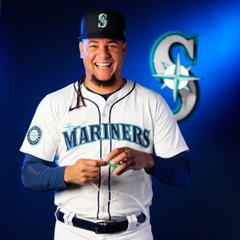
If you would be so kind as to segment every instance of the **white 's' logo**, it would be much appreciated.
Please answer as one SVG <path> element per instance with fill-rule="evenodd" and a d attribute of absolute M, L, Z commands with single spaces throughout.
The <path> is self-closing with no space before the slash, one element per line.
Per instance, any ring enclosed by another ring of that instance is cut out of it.
<path fill-rule="evenodd" d="M 101 13 L 98 17 L 99 21 L 98 22 L 98 27 L 101 28 L 105 28 L 107 25 L 108 20 L 107 19 L 107 15 L 105 13 Z"/>
<path fill-rule="evenodd" d="M 150 63 L 153 76 L 160 80 L 162 84 L 161 89 L 167 87 L 172 90 L 172 96 L 175 107 L 172 110 L 176 117 L 177 121 L 183 120 L 191 114 L 195 108 L 198 100 L 199 93 L 199 89 L 197 81 L 201 79 L 193 75 L 190 70 L 192 66 L 196 64 L 196 54 L 197 36 L 188 36 L 178 32 L 168 32 L 156 40 L 151 50 L 150 59 Z M 183 66 L 182 63 L 184 62 L 181 56 L 185 56 L 187 63 L 187 67 Z M 181 55 L 182 50 L 184 55 Z"/>

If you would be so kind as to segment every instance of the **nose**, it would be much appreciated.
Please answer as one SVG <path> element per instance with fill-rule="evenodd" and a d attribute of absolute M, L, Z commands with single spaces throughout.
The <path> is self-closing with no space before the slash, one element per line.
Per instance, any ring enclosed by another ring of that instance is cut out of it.
<path fill-rule="evenodd" d="M 99 53 L 103 58 L 107 58 L 110 57 L 110 53 L 108 47 L 107 46 L 103 46 L 99 48 Z"/>

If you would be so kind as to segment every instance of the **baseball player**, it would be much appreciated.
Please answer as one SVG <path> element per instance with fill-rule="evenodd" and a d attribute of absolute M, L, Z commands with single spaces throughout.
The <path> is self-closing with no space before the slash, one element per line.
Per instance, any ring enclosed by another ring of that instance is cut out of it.
<path fill-rule="evenodd" d="M 161 183 L 173 186 L 183 186 L 187 181 L 190 174 L 189 160 L 186 153 L 188 149 L 173 115 L 171 111 L 161 95 L 138 84 L 122 76 L 122 67 L 127 49 L 125 23 L 122 15 L 117 11 L 110 9 L 98 9 L 85 12 L 82 20 L 79 41 L 80 56 L 85 68 L 85 73 L 80 80 L 46 96 L 39 104 L 20 150 L 25 153 L 25 157 L 22 168 L 22 183 L 28 188 L 39 191 L 55 190 L 56 220 L 54 240 L 113 239 L 124 240 L 128 239 L 147 240 L 153 239 L 150 222 L 149 208 L 151 204 L 153 195 L 151 181 L 152 177 L 156 177 Z"/>

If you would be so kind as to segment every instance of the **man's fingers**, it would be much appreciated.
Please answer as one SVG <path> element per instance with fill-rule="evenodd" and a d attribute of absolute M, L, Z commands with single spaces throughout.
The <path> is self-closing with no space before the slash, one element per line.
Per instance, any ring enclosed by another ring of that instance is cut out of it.
<path fill-rule="evenodd" d="M 97 166 L 99 167 L 106 166 L 108 164 L 107 161 L 101 160 L 97 160 Z"/>
<path fill-rule="evenodd" d="M 113 165 L 114 164 L 117 164 L 125 162 L 127 162 L 127 153 L 125 152 L 123 152 L 120 154 L 112 160 Z"/>
<path fill-rule="evenodd" d="M 125 148 L 117 148 L 115 149 L 111 152 L 105 157 L 105 161 L 108 161 L 112 159 L 117 157 L 117 156 L 125 151 Z"/>
<path fill-rule="evenodd" d="M 119 166 L 114 170 L 114 174 L 117 176 L 120 175 L 126 171 L 126 165 L 124 162 L 123 164 Z"/>

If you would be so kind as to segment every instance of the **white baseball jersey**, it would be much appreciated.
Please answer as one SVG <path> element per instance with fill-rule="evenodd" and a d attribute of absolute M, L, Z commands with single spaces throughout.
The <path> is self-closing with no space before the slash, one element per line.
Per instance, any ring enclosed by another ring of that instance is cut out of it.
<path fill-rule="evenodd" d="M 88 90 L 81 84 L 81 91 L 87 106 L 75 109 L 77 94 L 74 88 L 75 83 L 48 95 L 42 100 L 37 109 L 21 148 L 22 152 L 30 154 L 47 161 L 56 161 L 59 166 L 71 165 L 80 158 L 100 159 L 116 148 L 125 146 L 149 153 L 153 153 L 153 148 L 158 156 L 166 158 L 177 154 L 188 149 L 175 120 L 174 116 L 164 100 L 159 94 L 127 79 L 125 86 L 110 96 L 106 101 L 103 97 Z M 101 173 L 94 183 L 97 189 L 91 184 L 70 187 L 55 193 L 55 204 L 70 210 L 86 218 L 107 219 L 142 211 L 140 204 L 147 209 L 151 205 L 152 193 L 151 176 L 146 173 L 144 169 L 140 170 L 129 170 L 119 176 L 114 176 L 112 167 L 106 166 L 101 168 Z"/>

